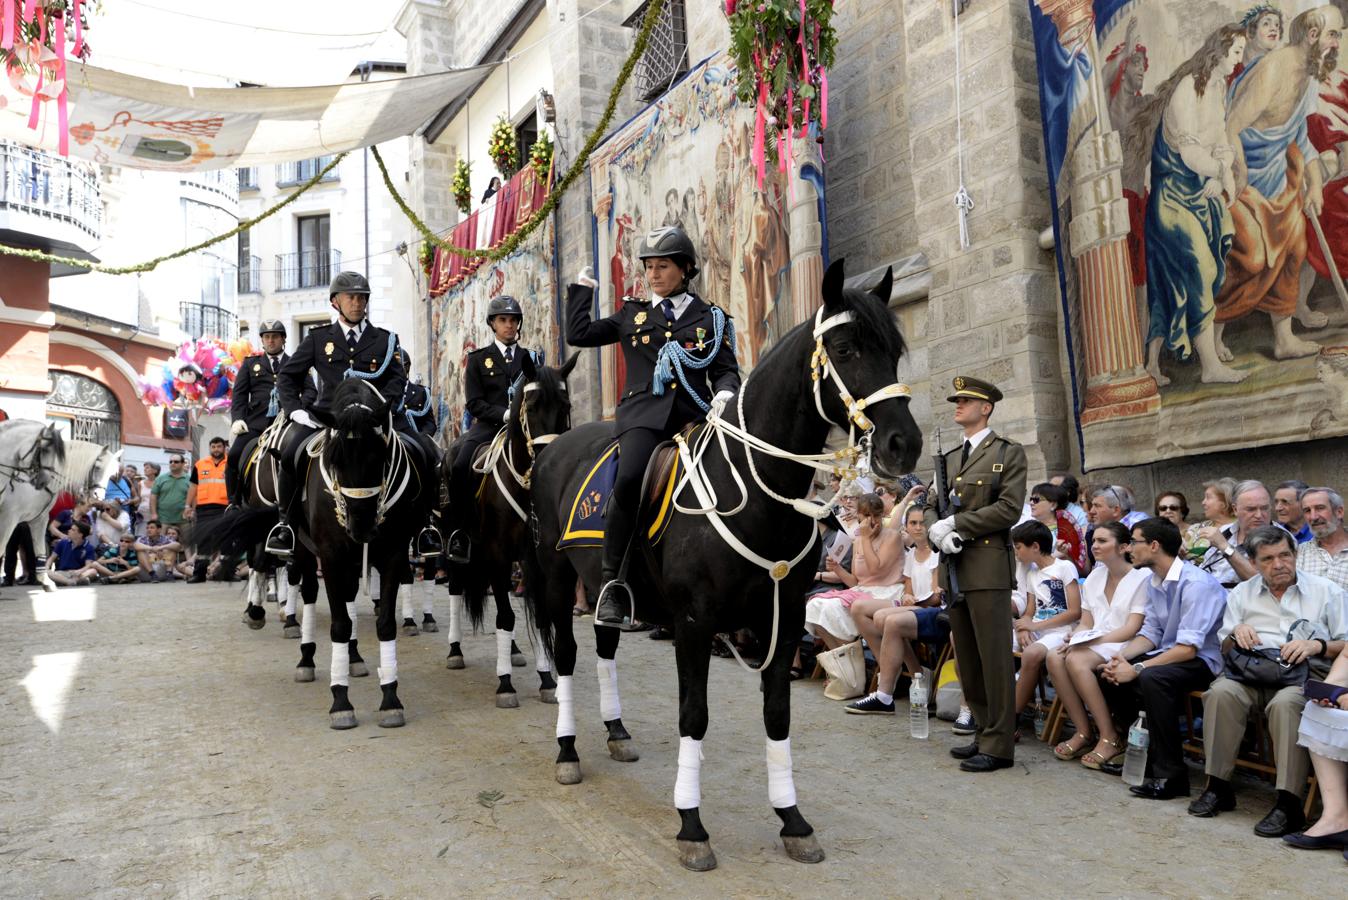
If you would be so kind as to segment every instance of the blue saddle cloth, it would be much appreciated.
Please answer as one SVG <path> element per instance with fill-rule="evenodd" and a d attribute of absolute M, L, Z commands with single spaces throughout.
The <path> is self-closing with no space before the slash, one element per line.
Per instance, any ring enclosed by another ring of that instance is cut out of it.
<path fill-rule="evenodd" d="M 571 505 L 558 549 L 565 549 L 581 547 L 602 547 L 605 527 L 604 511 L 616 480 L 619 459 L 618 450 L 619 443 L 615 441 L 605 448 L 584 479 Z"/>

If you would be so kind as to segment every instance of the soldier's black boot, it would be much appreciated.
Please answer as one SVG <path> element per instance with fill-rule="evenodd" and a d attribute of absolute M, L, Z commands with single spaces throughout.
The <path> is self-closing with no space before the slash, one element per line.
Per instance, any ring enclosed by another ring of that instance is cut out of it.
<path fill-rule="evenodd" d="M 468 480 L 456 472 L 451 475 L 450 500 L 448 511 L 450 533 L 445 555 L 449 562 L 462 565 L 469 563 L 471 551 L 471 542 L 467 526 L 473 502 L 471 484 L 466 486 L 460 482 Z"/>
<path fill-rule="evenodd" d="M 295 547 L 295 537 L 293 529 L 288 523 L 290 509 L 295 493 L 295 478 L 286 468 L 285 460 L 278 468 L 277 481 L 278 508 L 280 512 L 280 519 L 268 534 L 264 547 L 265 552 L 284 560 L 288 559 L 293 555 Z"/>
<path fill-rule="evenodd" d="M 611 502 L 606 514 L 605 529 L 604 557 L 601 572 L 601 585 L 595 612 L 595 624 L 617 627 L 631 624 L 632 614 L 632 597 L 630 589 L 624 579 L 623 561 L 630 541 L 632 528 L 629 515 L 615 503 Z"/>

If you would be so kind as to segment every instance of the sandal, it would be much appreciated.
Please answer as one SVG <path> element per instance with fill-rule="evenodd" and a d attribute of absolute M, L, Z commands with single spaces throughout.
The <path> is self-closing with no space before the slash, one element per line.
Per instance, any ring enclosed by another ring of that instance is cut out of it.
<path fill-rule="evenodd" d="M 1101 737 L 1099 742 L 1114 747 L 1117 752 L 1112 756 L 1106 757 L 1094 749 L 1081 758 L 1081 765 L 1086 768 L 1097 771 L 1101 770 L 1103 766 L 1122 764 L 1125 755 L 1125 747 L 1120 743 Z"/>
<path fill-rule="evenodd" d="M 1054 755 L 1060 760 L 1069 761 L 1077 759 L 1091 752 L 1091 736 L 1080 732 L 1067 741 L 1063 741 L 1053 748 Z M 1081 745 L 1073 746 L 1073 742 L 1079 737 L 1085 737 L 1086 741 Z"/>

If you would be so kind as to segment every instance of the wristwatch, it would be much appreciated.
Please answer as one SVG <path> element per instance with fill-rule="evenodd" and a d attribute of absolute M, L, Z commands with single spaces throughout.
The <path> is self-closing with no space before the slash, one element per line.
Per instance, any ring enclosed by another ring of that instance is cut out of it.
<path fill-rule="evenodd" d="M 1235 548 L 1228 544 L 1228 546 L 1222 549 L 1223 555 L 1229 559 L 1233 557 L 1235 552 Z"/>
<path fill-rule="evenodd" d="M 1145 667 L 1143 663 L 1139 662 L 1132 665 L 1136 674 L 1140 676 L 1143 672 Z"/>

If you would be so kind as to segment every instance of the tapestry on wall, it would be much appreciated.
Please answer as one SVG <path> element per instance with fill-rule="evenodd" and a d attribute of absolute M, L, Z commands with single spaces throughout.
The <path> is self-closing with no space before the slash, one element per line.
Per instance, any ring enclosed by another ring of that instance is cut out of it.
<path fill-rule="evenodd" d="M 698 247 L 700 273 L 691 285 L 695 294 L 730 313 L 736 326 L 740 366 L 747 372 L 776 339 L 815 311 L 823 263 L 818 253 L 818 160 L 806 153 L 795 163 L 796 189 L 791 191 L 784 172 L 770 173 L 759 190 L 752 158 L 753 108 L 740 105 L 735 95 L 735 70 L 724 56 L 705 60 L 661 98 L 613 134 L 593 154 L 590 170 L 598 249 L 599 313 L 607 316 L 620 307 L 625 297 L 646 295 L 642 268 L 636 254 L 643 236 L 652 229 L 679 224 Z M 624 379 L 620 353 L 608 347 L 603 358 L 604 413 L 611 416 Z M 816 236 L 808 253 L 795 247 L 795 266 L 789 240 L 792 216 L 806 216 L 813 224 L 795 232 Z"/>
<path fill-rule="evenodd" d="M 550 218 L 505 259 L 482 263 L 479 268 L 441 296 L 432 298 L 432 375 L 431 390 L 439 408 L 440 438 L 446 446 L 462 432 L 464 411 L 463 376 L 466 355 L 494 339 L 485 319 L 490 300 L 501 295 L 513 296 L 520 302 L 525 314 L 519 342 L 528 349 L 542 351 L 548 364 L 556 366 L 558 339 L 555 310 L 556 286 L 554 274 L 554 231 Z"/>
<path fill-rule="evenodd" d="M 1092 468 L 1339 435 L 1348 430 L 1348 175 L 1348 73 L 1339 67 L 1337 45 L 1348 0 L 1338 4 L 1139 0 L 1029 0 L 1038 64 L 1048 174 L 1054 199 L 1056 249 L 1076 375 L 1077 413 L 1085 465 Z"/>

